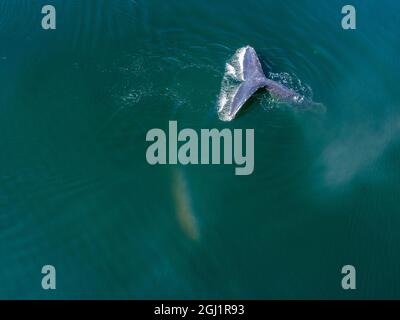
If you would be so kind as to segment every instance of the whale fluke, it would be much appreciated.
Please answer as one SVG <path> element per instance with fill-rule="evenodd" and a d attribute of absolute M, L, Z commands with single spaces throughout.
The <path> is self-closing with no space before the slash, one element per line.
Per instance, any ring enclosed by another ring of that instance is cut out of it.
<path fill-rule="evenodd" d="M 266 79 L 258 78 L 253 79 L 249 79 L 244 82 L 240 85 L 233 98 L 231 107 L 229 113 L 229 118 L 233 119 L 242 107 L 251 96 L 258 90 L 266 86 Z"/>
<path fill-rule="evenodd" d="M 238 88 L 233 97 L 231 107 L 228 114 L 228 118 L 233 119 L 237 113 L 251 96 L 258 90 L 266 86 L 268 82 L 263 72 L 261 64 L 254 48 L 247 46 L 239 53 L 239 65 L 242 77 L 243 82 Z"/>
<path fill-rule="evenodd" d="M 266 78 L 263 71 L 261 64 L 254 48 L 248 46 L 244 48 L 244 52 L 242 54 L 240 64 L 242 68 L 243 78 L 245 80 L 250 80 L 256 78 Z"/>
<path fill-rule="evenodd" d="M 301 110 L 308 110 L 322 112 L 326 109 L 322 104 L 316 103 L 304 96 L 271 79 L 267 79 L 263 71 L 260 61 L 254 48 L 247 46 L 239 49 L 235 55 L 234 65 L 227 64 L 227 68 L 228 74 L 241 83 L 228 95 L 223 91 L 220 97 L 220 105 L 219 114 L 221 119 L 227 121 L 234 119 L 237 114 L 244 105 L 256 91 L 262 88 L 266 88 L 274 98 L 280 101 L 297 107 Z"/>

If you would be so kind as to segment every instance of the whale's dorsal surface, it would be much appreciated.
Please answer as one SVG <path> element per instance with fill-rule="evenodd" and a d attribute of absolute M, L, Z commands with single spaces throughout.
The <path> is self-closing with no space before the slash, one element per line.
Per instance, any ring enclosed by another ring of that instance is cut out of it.
<path fill-rule="evenodd" d="M 246 46 L 241 54 L 239 60 L 243 82 L 238 88 L 234 95 L 229 113 L 229 118 L 233 119 L 237 113 L 242 107 L 249 98 L 258 90 L 263 87 L 267 86 L 268 82 L 267 78 L 266 78 L 262 69 L 261 64 L 255 50 L 250 46 Z"/>

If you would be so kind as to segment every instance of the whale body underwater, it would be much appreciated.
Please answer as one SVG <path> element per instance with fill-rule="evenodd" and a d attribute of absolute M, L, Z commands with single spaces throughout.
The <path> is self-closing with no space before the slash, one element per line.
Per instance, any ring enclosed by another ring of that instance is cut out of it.
<path fill-rule="evenodd" d="M 254 48 L 250 45 L 238 50 L 238 71 L 239 75 L 234 75 L 241 83 L 233 93 L 229 100 L 224 98 L 224 102 L 220 105 L 219 114 L 221 120 L 228 121 L 233 120 L 241 109 L 250 98 L 254 94 L 260 89 L 264 88 L 269 92 L 272 97 L 280 102 L 293 106 L 300 110 L 308 110 L 322 113 L 326 110 L 323 104 L 314 102 L 310 99 L 283 85 L 266 77 L 263 71 L 260 61 Z M 232 69 L 234 68 L 229 65 Z"/>

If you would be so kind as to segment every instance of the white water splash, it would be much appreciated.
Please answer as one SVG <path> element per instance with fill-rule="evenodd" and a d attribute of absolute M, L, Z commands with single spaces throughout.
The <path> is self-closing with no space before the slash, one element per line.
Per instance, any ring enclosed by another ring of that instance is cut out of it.
<path fill-rule="evenodd" d="M 231 121 L 232 117 L 228 114 L 235 95 L 240 85 L 244 80 L 243 75 L 243 61 L 246 47 L 238 49 L 231 59 L 226 63 L 224 76 L 222 80 L 221 86 L 221 90 L 218 99 L 218 114 L 219 118 L 223 121 Z"/>

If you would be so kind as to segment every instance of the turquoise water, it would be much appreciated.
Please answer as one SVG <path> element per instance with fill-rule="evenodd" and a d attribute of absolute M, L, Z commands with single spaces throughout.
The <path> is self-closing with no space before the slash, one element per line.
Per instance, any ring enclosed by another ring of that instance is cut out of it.
<path fill-rule="evenodd" d="M 2 0 L 0 4 L 0 253 L 0 298 L 52 299 L 57 298 L 183 298 L 400 298 L 400 176 L 399 19 L 400 5 L 398 1 L 350 1 L 357 8 L 357 30 L 344 31 L 341 27 L 341 8 L 348 2 L 307 0 L 301 1 L 242 1 L 80 0 L 60 1 Z M 180 128 L 255 128 L 255 172 L 250 176 L 235 176 L 233 166 L 149 166 L 146 161 L 146 132 L 152 128 L 168 128 L 168 120 L 177 120 Z M 299 84 L 328 108 L 325 114 L 301 113 L 272 104 L 268 94 L 258 93 L 243 113 L 231 123 L 218 120 L 217 105 L 226 63 L 237 49 L 246 45 L 256 48 L 265 71 Z M 55 265 L 57 272 L 57 290 L 44 292 L 41 287 L 41 267 L 48 264 Z M 357 272 L 357 291 L 344 291 L 341 287 L 341 267 L 348 264 L 355 265 Z M 41 30 L 41 7 L 52 3 L 57 9 L 57 30 Z"/>

